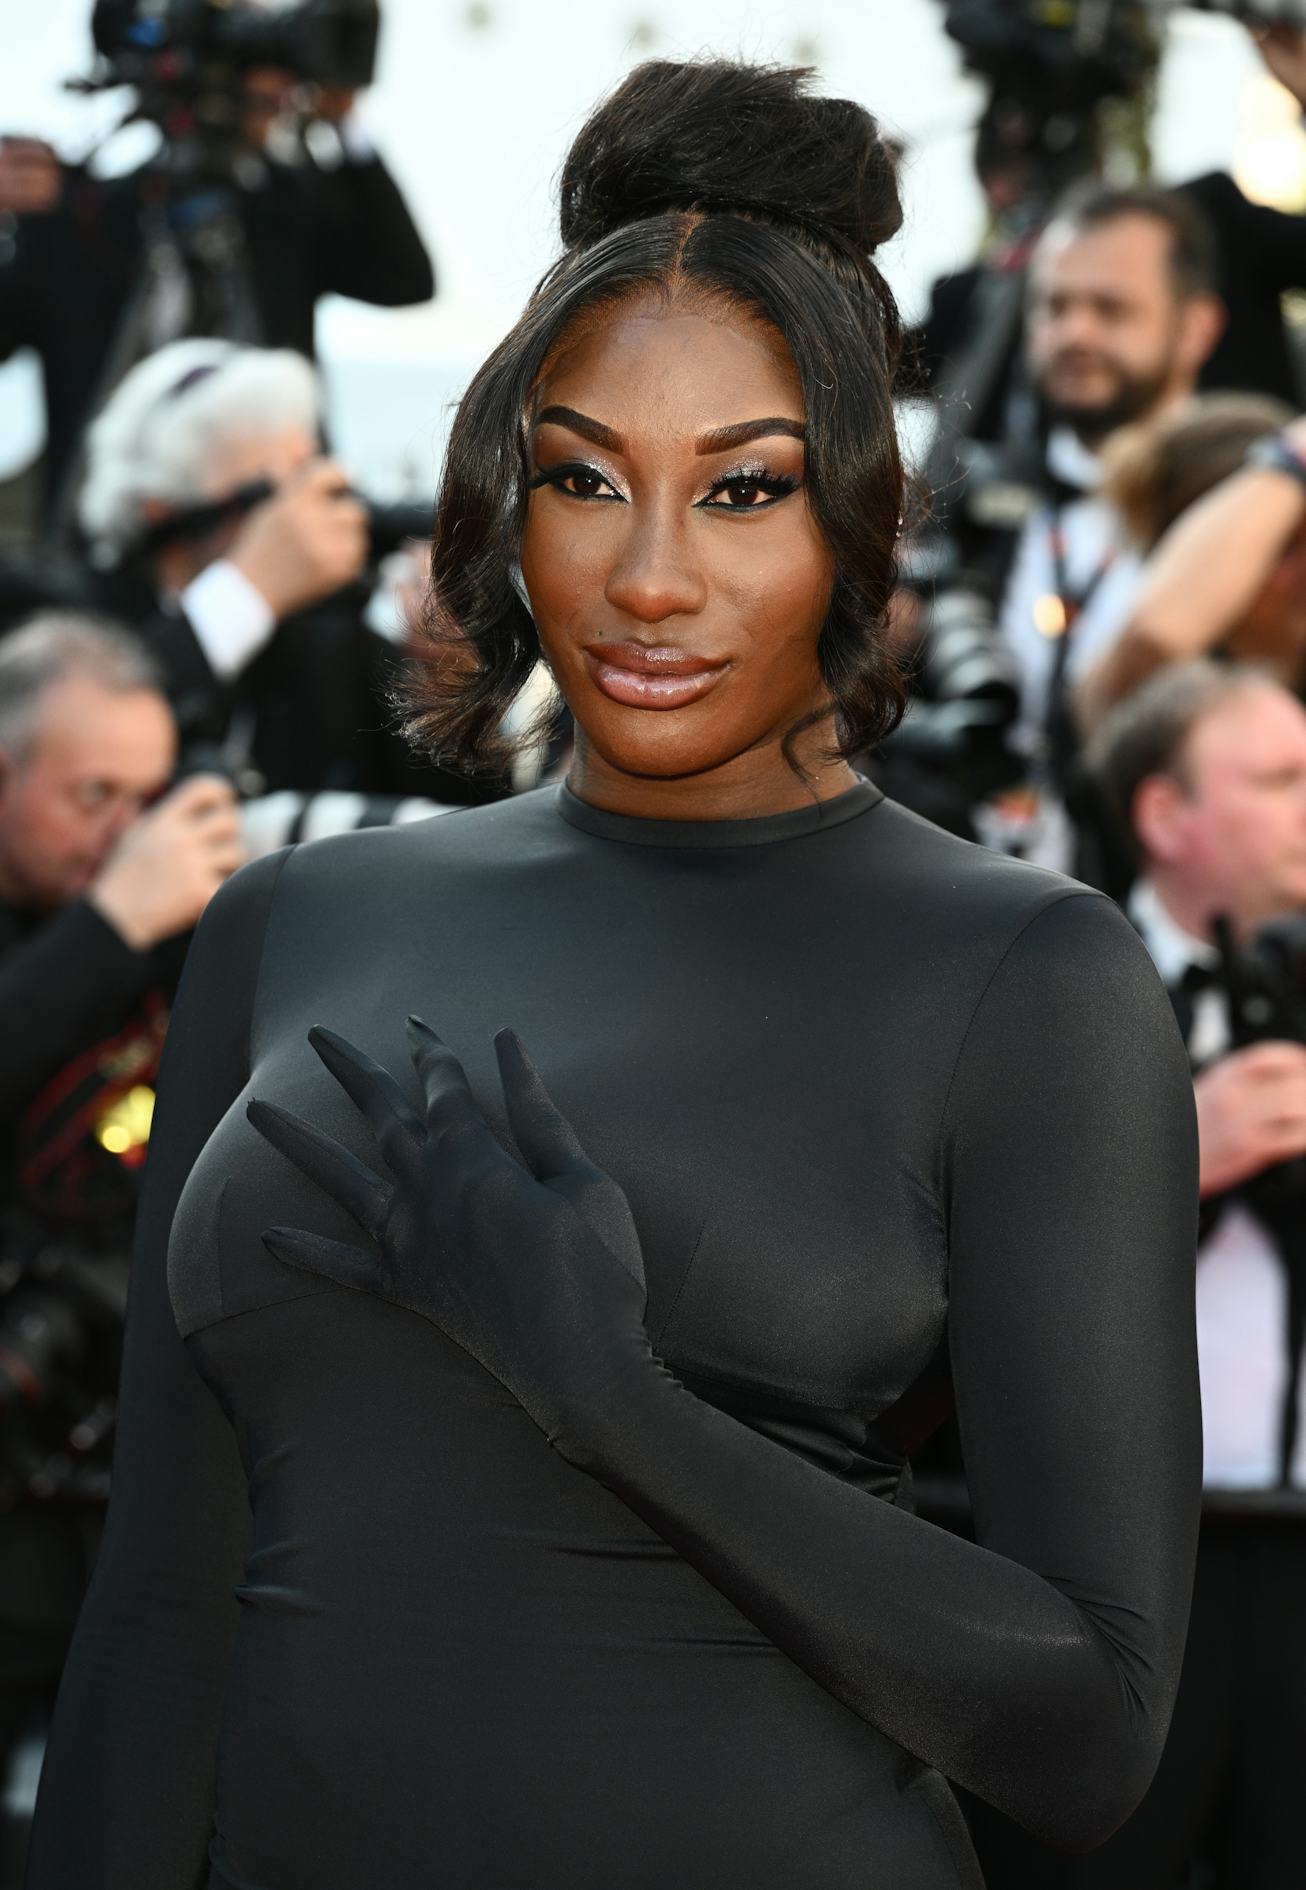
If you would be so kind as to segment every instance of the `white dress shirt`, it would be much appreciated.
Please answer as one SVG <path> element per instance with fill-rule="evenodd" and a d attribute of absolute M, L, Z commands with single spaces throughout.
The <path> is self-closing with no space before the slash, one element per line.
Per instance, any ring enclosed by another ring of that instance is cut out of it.
<path fill-rule="evenodd" d="M 178 601 L 215 675 L 224 682 L 235 678 L 269 641 L 276 626 L 274 614 L 260 590 L 226 559 L 215 560 L 179 593 Z"/>
<path fill-rule="evenodd" d="M 1066 579 L 1073 594 L 1080 595 L 1099 571 L 1103 572 L 1074 627 L 1067 659 L 1066 679 L 1072 681 L 1116 639 L 1131 613 L 1140 582 L 1142 559 L 1127 544 L 1117 512 L 1095 493 L 1100 473 L 1099 462 L 1066 427 L 1055 429 L 1048 439 L 1047 467 L 1060 480 L 1085 494 L 1060 509 Z M 1038 754 L 1048 707 L 1048 694 L 1055 661 L 1056 640 L 1037 628 L 1035 609 L 1038 600 L 1056 592 L 1056 575 L 1051 538 L 1054 516 L 1051 506 L 1041 505 L 1029 516 L 1018 543 L 999 614 L 1000 629 L 1015 658 L 1020 677 L 1021 713 L 1010 739 L 1019 752 L 1032 756 Z"/>
<path fill-rule="evenodd" d="M 1280 1421 L 1288 1368 L 1286 1350 L 1287 1278 L 1275 1247 L 1258 1221 L 1238 1202 L 1227 1205 L 1199 1250 L 1196 1283 L 1197 1331 L 1205 1453 L 1204 1482 L 1209 1489 L 1245 1491 L 1277 1486 Z M 1129 897 L 1128 910 L 1167 987 L 1176 985 L 1189 965 L 1209 966 L 1219 961 L 1216 947 L 1179 927 L 1148 879 L 1140 880 Z M 1224 993 L 1212 989 L 1197 992 L 1188 1049 L 1195 1062 L 1204 1063 L 1222 1054 L 1231 1038 Z M 1294 1487 L 1306 1489 L 1306 1372 L 1299 1387 L 1299 1429 L 1289 1477 Z"/>

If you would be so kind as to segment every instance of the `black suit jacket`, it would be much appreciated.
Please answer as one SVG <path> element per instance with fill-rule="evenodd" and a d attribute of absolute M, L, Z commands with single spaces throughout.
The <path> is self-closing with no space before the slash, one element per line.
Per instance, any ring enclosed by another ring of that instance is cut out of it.
<path fill-rule="evenodd" d="M 248 755 L 267 792 L 341 790 L 372 796 L 419 796 L 450 804 L 476 804 L 502 798 L 507 786 L 495 779 L 473 779 L 420 758 L 399 734 L 387 693 L 402 662 L 402 652 L 364 623 L 368 587 L 356 584 L 280 621 L 270 640 L 235 679 L 217 678 L 189 621 L 176 602 L 160 599 L 146 573 L 128 566 L 111 573 L 84 575 L 82 597 L 87 604 L 133 629 L 160 662 L 185 747 L 190 751 L 225 744 L 236 716 L 248 727 Z"/>
<path fill-rule="evenodd" d="M 0 265 L 0 358 L 27 344 L 40 356 L 47 412 L 47 492 L 57 493 L 100 389 L 119 323 L 141 279 L 144 252 L 143 219 L 161 188 L 160 173 L 150 167 L 107 182 L 69 169 L 59 203 L 52 212 L 18 218 L 11 251 Z M 320 296 L 333 292 L 385 307 L 421 303 L 435 292 L 433 266 L 396 184 L 378 157 L 328 170 L 307 164 L 292 166 L 261 159 L 259 180 L 235 193 L 244 234 L 249 289 L 262 343 L 313 355 L 315 305 Z"/>

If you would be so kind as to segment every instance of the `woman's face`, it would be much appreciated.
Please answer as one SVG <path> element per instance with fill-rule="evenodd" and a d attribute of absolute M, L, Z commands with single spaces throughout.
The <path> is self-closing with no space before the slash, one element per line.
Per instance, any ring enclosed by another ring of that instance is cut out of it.
<path fill-rule="evenodd" d="M 531 487 L 521 549 L 522 570 L 544 653 L 576 720 L 581 774 L 703 785 L 703 776 L 746 797 L 783 778 L 803 796 L 779 748 L 787 729 L 830 699 L 818 670 L 817 647 L 834 573 L 830 551 L 807 503 L 804 481 L 803 404 L 796 370 L 778 334 L 731 308 L 640 300 L 619 307 L 562 345 L 540 379 L 528 420 Z M 809 752 L 831 740 L 827 721 Z"/>

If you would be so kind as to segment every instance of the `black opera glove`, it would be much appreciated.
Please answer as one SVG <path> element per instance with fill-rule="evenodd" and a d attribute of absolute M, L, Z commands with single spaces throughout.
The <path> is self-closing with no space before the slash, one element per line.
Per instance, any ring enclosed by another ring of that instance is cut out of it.
<path fill-rule="evenodd" d="M 274 1257 L 352 1288 L 373 1292 L 430 1320 L 504 1384 L 564 1455 L 615 1392 L 627 1369 L 647 1369 L 653 1360 L 644 1322 L 646 1295 L 641 1249 L 630 1208 L 619 1186 L 589 1160 L 512 1031 L 499 1031 L 494 1040 L 509 1122 L 525 1167 L 503 1149 L 480 1114 L 458 1059 L 427 1025 L 410 1016 L 407 1037 L 425 1097 L 424 1116 L 414 1110 L 391 1074 L 340 1036 L 318 1025 L 308 1035 L 314 1050 L 369 1123 L 390 1175 L 380 1176 L 328 1135 L 275 1104 L 252 1100 L 247 1117 L 260 1134 L 346 1210 L 375 1244 L 366 1249 L 282 1226 L 265 1230 L 263 1241 Z"/>

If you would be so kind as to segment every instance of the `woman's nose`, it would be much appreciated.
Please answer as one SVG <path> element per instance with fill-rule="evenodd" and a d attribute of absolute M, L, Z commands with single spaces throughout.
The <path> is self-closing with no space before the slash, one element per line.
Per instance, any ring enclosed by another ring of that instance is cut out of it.
<path fill-rule="evenodd" d="M 605 585 L 605 600 L 615 609 L 643 623 L 657 623 L 673 617 L 698 614 L 706 603 L 707 589 L 700 561 L 693 545 L 693 522 L 651 512 L 633 519 Z"/>

